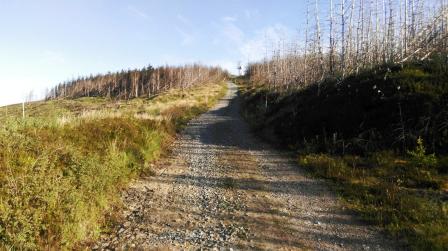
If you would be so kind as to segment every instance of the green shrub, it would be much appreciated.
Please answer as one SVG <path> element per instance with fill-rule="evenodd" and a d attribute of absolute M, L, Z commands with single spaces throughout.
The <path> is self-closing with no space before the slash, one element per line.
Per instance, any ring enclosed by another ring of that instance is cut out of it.
<path fill-rule="evenodd" d="M 421 137 L 420 136 L 417 140 L 417 145 L 414 151 L 408 151 L 408 153 L 413 164 L 418 167 L 426 168 L 430 167 L 431 168 L 436 166 L 437 164 L 437 159 L 435 155 L 436 154 L 426 154 L 426 150 L 424 146 L 423 141 Z"/>

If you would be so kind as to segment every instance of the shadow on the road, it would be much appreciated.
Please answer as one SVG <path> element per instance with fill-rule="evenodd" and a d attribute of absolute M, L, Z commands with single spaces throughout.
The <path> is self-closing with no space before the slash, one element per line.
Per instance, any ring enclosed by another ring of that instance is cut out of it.
<path fill-rule="evenodd" d="M 211 111 L 201 116 L 201 119 L 193 121 L 189 124 L 189 128 L 187 134 L 196 136 L 199 142 L 207 146 L 228 147 L 237 148 L 241 150 L 264 150 L 264 144 L 255 140 L 250 128 L 240 115 L 240 102 L 239 98 L 234 98 L 229 100 L 229 105 Z"/>
<path fill-rule="evenodd" d="M 216 220 L 239 225 L 250 225 L 250 229 L 259 235 L 245 237 L 256 243 L 264 243 L 289 248 L 308 249 L 305 243 L 314 243 L 313 249 L 328 249 L 340 244 L 343 250 L 346 245 L 351 247 L 366 244 L 374 248 L 374 240 L 366 240 L 362 234 L 345 236 L 337 231 L 341 225 L 355 233 L 360 224 L 341 210 L 330 209 L 319 213 L 313 203 L 327 200 L 328 192 L 324 185 L 318 180 L 304 178 L 300 179 L 288 178 L 297 175 L 303 177 L 302 172 L 299 168 L 294 168 L 295 161 L 290 153 L 276 151 L 259 140 L 251 133 L 249 127 L 240 116 L 240 101 L 234 97 L 229 99 L 229 104 L 203 114 L 199 119 L 191 121 L 182 134 L 183 139 L 175 143 L 176 152 L 169 157 L 174 161 L 179 158 L 184 159 L 187 165 L 193 166 L 192 171 L 180 174 L 167 173 L 149 178 L 151 183 L 159 184 L 175 184 L 188 191 L 191 186 L 193 191 L 204 189 L 208 191 L 227 190 L 234 194 L 244 194 L 246 202 L 250 200 L 250 204 L 243 207 L 234 206 L 231 210 L 218 211 Z M 208 205 L 203 208 L 193 207 L 186 207 L 184 198 L 178 198 L 173 193 L 169 206 L 162 209 L 153 208 L 153 210 L 164 210 L 165 214 L 189 216 L 200 221 L 204 220 L 204 210 L 209 210 Z M 297 200 L 308 205 L 289 205 L 288 198 L 302 197 L 307 199 Z M 251 241 L 243 242 L 237 248 L 245 250 L 261 248 L 252 246 Z M 185 221 L 172 226 L 173 229 L 185 227 Z M 223 193 L 216 193 L 216 198 L 208 199 L 221 201 Z M 192 199 L 194 204 L 209 203 L 210 201 L 196 203 L 201 197 Z M 283 198 L 280 206 L 275 197 Z M 283 207 L 291 207 L 294 209 L 283 211 Z M 272 198 L 264 199 L 265 194 Z M 206 196 L 214 197 L 212 192 Z M 170 195 L 162 198 L 170 198 Z M 175 196 L 179 201 L 175 201 Z"/>
<path fill-rule="evenodd" d="M 173 180 L 178 183 L 187 185 L 191 185 L 200 187 L 219 188 L 229 188 L 233 189 L 261 191 L 275 193 L 292 194 L 306 196 L 319 196 L 317 192 L 314 188 L 317 181 L 312 180 L 292 181 L 271 181 L 251 179 L 226 177 L 213 177 L 185 175 L 177 175 L 171 176 L 165 175 L 162 177 L 157 177 L 153 179 L 153 182 L 173 182 Z M 313 186 L 313 191 L 308 187 Z M 240 171 L 244 173 L 244 170 Z"/>
<path fill-rule="evenodd" d="M 253 204 L 251 207 L 237 208 L 230 210 L 224 210 L 217 213 L 215 220 L 217 221 L 230 222 L 234 225 L 243 226 L 249 224 L 251 230 L 260 234 L 253 236 L 250 235 L 242 238 L 246 238 L 252 242 L 240 242 L 239 248 L 244 250 L 249 249 L 255 249 L 251 243 L 266 243 L 274 245 L 292 248 L 307 249 L 311 247 L 304 245 L 310 241 L 320 243 L 324 247 L 327 245 L 341 244 L 341 248 L 348 243 L 358 245 L 369 243 L 360 236 L 341 237 L 338 232 L 332 231 L 312 231 L 311 229 L 321 228 L 335 229 L 334 224 L 341 224 L 354 227 L 358 225 L 349 218 L 345 217 L 345 213 L 339 212 L 328 215 L 328 212 L 323 212 L 316 219 L 305 213 L 301 214 L 289 214 L 282 211 L 275 205 L 270 205 L 261 196 L 252 199 Z M 224 189 L 264 191 L 268 192 L 281 193 L 293 191 L 298 194 L 305 196 L 320 196 L 315 194 L 306 194 L 300 191 L 307 191 L 298 187 L 309 185 L 308 181 L 298 182 L 269 182 L 252 179 L 234 179 L 236 186 L 228 188 L 228 178 L 206 178 L 202 176 L 195 177 L 188 175 L 162 175 L 165 177 L 153 177 L 151 182 L 162 182 L 171 183 L 175 182 L 182 185 L 190 185 L 201 187 L 205 187 Z M 195 208 L 185 207 L 185 205 L 177 203 L 172 203 L 170 207 L 162 209 L 165 211 L 170 211 L 172 215 L 189 215 L 197 219 L 203 219 L 203 212 Z M 173 225 L 172 228 L 181 228 L 184 222 L 180 222 L 178 226 Z M 291 238 L 291 235 L 300 236 L 300 241 L 296 238 Z M 286 220 L 289 224 L 283 224 Z M 294 222 L 300 222 L 300 224 L 294 224 Z M 319 248 L 314 245 L 313 249 Z"/>

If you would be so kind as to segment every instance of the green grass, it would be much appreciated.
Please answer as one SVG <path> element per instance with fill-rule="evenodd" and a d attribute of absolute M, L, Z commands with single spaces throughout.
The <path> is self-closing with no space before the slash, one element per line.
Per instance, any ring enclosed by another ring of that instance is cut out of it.
<path fill-rule="evenodd" d="M 304 167 L 315 176 L 330 180 L 333 188 L 342 198 L 345 206 L 361 215 L 363 219 L 370 223 L 384 227 L 390 235 L 402 241 L 404 245 L 413 250 L 446 250 L 448 246 L 448 202 L 447 198 L 448 184 L 448 175 L 439 173 L 436 168 L 420 167 L 415 166 L 413 162 L 389 152 L 378 152 L 368 157 L 350 156 L 337 156 L 325 154 L 304 154 L 299 156 L 299 164 Z"/>
<path fill-rule="evenodd" d="M 385 65 L 350 76 L 344 79 L 327 79 L 321 84 L 319 96 L 317 90 L 317 85 L 287 93 L 279 93 L 256 83 L 249 83 L 243 78 L 238 79 L 243 100 L 243 114 L 257 133 L 269 141 L 273 141 L 278 145 L 298 152 L 300 165 L 306 168 L 311 175 L 329 180 L 334 190 L 338 192 L 347 207 L 360 214 L 367 222 L 384 227 L 392 237 L 402 242 L 407 249 L 420 250 L 448 250 L 448 73 L 446 56 L 421 62 L 414 62 L 404 65 Z"/>
<path fill-rule="evenodd" d="M 26 118 L 22 119 L 21 105 L 0 108 L 0 189 L 0 247 L 18 249 L 68 249 L 79 247 L 83 242 L 96 239 L 106 226 L 105 216 L 113 213 L 112 208 L 120 204 L 119 191 L 131 180 L 143 172 L 151 172 L 150 164 L 159 158 L 172 140 L 175 132 L 179 130 L 192 118 L 205 111 L 225 94 L 225 83 L 208 85 L 185 90 L 173 90 L 152 99 L 135 99 L 127 101 L 116 101 L 104 98 L 87 98 L 30 103 L 26 107 Z"/>

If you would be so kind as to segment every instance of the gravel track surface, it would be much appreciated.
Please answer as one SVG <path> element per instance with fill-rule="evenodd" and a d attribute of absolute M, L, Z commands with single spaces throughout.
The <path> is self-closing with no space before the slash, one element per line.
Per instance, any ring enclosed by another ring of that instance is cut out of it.
<path fill-rule="evenodd" d="M 237 87 L 229 82 L 229 93 L 210 111 L 191 121 L 175 143 L 171 155 L 159 163 L 155 175 L 139 179 L 130 186 L 123 194 L 125 209 L 123 213 L 123 221 L 111 234 L 104 236 L 94 248 L 99 249 L 175 250 L 186 249 L 246 250 L 250 249 L 263 250 L 392 250 L 393 244 L 380 233 L 378 229 L 362 224 L 351 214 L 342 210 L 334 194 L 330 192 L 322 181 L 306 177 L 290 154 L 277 151 L 262 142 L 252 135 L 247 125 L 239 115 L 239 102 L 236 95 Z"/>

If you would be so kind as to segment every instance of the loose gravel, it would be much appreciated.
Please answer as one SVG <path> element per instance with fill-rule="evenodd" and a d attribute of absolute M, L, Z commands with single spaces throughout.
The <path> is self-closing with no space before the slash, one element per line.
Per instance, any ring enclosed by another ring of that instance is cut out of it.
<path fill-rule="evenodd" d="M 123 213 L 123 221 L 109 234 L 103 236 L 93 249 L 108 250 L 146 250 L 150 249 L 189 250 L 304 250 L 393 250 L 393 243 L 382 235 L 378 229 L 361 223 L 351 214 L 342 209 L 334 194 L 329 191 L 323 181 L 306 177 L 290 154 L 274 150 L 252 135 L 247 125 L 239 115 L 239 103 L 236 86 L 230 82 L 228 94 L 213 109 L 190 122 L 179 138 L 174 144 L 172 154 L 156 167 L 156 174 L 139 180 L 123 193 L 123 200 L 126 208 Z"/>

